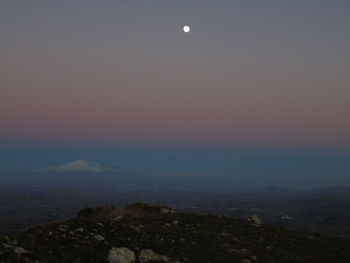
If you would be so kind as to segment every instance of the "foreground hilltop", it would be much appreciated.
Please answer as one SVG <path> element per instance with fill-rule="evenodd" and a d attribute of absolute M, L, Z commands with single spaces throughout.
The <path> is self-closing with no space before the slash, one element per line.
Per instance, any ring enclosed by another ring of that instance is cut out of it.
<path fill-rule="evenodd" d="M 316 233 L 298 232 L 275 226 L 262 224 L 259 218 L 255 216 L 245 219 L 236 219 L 225 216 L 176 213 L 169 208 L 138 203 L 122 208 L 109 207 L 89 208 L 81 210 L 75 218 L 67 221 L 36 227 L 10 237 L 4 236 L 0 238 L 0 263 L 18 262 L 47 263 L 65 262 L 80 263 L 98 262 L 121 263 L 143 263 L 147 262 L 192 263 L 245 263 L 266 262 L 270 263 L 297 262 L 319 263 L 324 262 L 350 262 L 350 240 L 335 238 Z"/>

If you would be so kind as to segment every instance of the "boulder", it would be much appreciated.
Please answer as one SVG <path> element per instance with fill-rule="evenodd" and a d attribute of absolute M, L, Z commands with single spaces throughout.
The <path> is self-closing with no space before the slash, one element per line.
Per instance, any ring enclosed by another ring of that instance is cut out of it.
<path fill-rule="evenodd" d="M 254 214 L 255 215 L 252 215 L 248 217 L 248 221 L 252 222 L 257 225 L 261 225 L 262 223 L 262 221 L 259 216 L 258 216 Z"/>
<path fill-rule="evenodd" d="M 175 213 L 174 210 L 170 209 L 171 208 L 167 208 L 163 207 L 165 208 L 160 208 L 159 212 L 160 210 L 160 213 L 165 214 Z"/>
<path fill-rule="evenodd" d="M 107 261 L 110 263 L 135 263 L 136 261 L 135 253 L 127 248 L 123 247 L 119 248 L 111 248 L 108 253 Z"/>

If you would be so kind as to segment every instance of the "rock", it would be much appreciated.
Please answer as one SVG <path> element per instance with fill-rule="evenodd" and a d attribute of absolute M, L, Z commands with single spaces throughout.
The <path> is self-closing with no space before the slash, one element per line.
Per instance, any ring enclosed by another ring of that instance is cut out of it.
<path fill-rule="evenodd" d="M 140 228 L 138 226 L 130 225 L 129 226 L 129 227 L 137 232 L 141 232 Z"/>
<path fill-rule="evenodd" d="M 254 261 L 258 260 L 257 259 L 257 257 L 253 255 L 249 257 Z"/>
<path fill-rule="evenodd" d="M 94 238 L 98 241 L 102 241 L 106 239 L 101 235 L 97 234 L 98 235 L 94 235 Z"/>
<path fill-rule="evenodd" d="M 114 216 L 113 220 L 119 222 L 123 219 L 123 216 L 119 215 L 115 217 Z"/>
<path fill-rule="evenodd" d="M 140 263 L 145 263 L 151 261 L 161 261 L 163 260 L 161 256 L 157 254 L 153 251 L 149 249 L 143 249 L 140 254 L 139 257 L 139 259 Z"/>
<path fill-rule="evenodd" d="M 119 248 L 113 248 L 109 250 L 107 260 L 110 263 L 135 263 L 136 261 L 135 253 L 127 248 L 123 247 Z"/>
<path fill-rule="evenodd" d="M 171 260 L 166 256 L 162 255 L 161 254 L 160 259 L 165 262 L 169 262 Z"/>
<path fill-rule="evenodd" d="M 249 251 L 246 249 L 242 248 L 241 250 L 240 248 L 240 252 L 243 254 L 249 254 Z"/>
<path fill-rule="evenodd" d="M 0 242 L 2 242 L 6 243 L 10 242 L 10 238 L 7 236 L 4 236 L 0 237 Z"/>
<path fill-rule="evenodd" d="M 160 211 L 160 213 L 165 214 L 175 213 L 174 210 L 173 210 L 169 208 L 162 208 L 158 211 Z"/>
<path fill-rule="evenodd" d="M 14 246 L 6 244 L 5 243 L 0 245 L 3 246 L 5 248 L 11 248 Z"/>
<path fill-rule="evenodd" d="M 21 247 L 15 247 L 13 250 L 13 251 L 15 254 L 20 255 L 30 253 L 29 251 Z"/>
<path fill-rule="evenodd" d="M 64 225 L 60 225 L 57 227 L 57 231 L 64 232 L 66 232 L 68 228 Z"/>
<path fill-rule="evenodd" d="M 261 225 L 262 223 L 262 222 L 259 216 L 258 216 L 254 214 L 255 215 L 252 215 L 248 217 L 248 221 L 252 222 L 257 225 Z"/>

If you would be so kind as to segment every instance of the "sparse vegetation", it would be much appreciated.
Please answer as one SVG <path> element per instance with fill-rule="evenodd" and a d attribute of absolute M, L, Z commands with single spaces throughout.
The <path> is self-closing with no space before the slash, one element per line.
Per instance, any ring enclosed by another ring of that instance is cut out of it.
<path fill-rule="evenodd" d="M 126 211 L 143 212 L 158 213 L 162 211 L 162 209 L 165 209 L 172 210 L 171 208 L 164 206 L 159 206 L 151 205 L 146 203 L 140 202 L 136 203 L 130 204 L 126 206 Z"/>
<path fill-rule="evenodd" d="M 151 262 L 147 258 L 162 262 L 201 263 L 205 262 L 220 263 L 281 263 L 285 262 L 294 263 L 341 263 L 350 262 L 350 241 L 339 238 L 334 238 L 318 233 L 300 232 L 258 222 L 258 217 L 254 220 L 232 218 L 227 216 L 213 215 L 202 215 L 191 213 L 161 213 L 162 209 L 170 211 L 168 207 L 150 205 L 143 203 L 136 203 L 123 208 L 108 206 L 82 209 L 76 218 L 67 221 L 35 227 L 17 235 L 0 238 L 0 260 L 7 263 L 18 262 L 36 262 L 59 263 L 64 262 L 105 263 L 107 258 L 111 262 L 120 262 L 115 257 L 124 256 L 136 259 L 136 263 Z"/>
<path fill-rule="evenodd" d="M 170 208 L 165 206 L 158 206 L 147 204 L 148 203 L 138 202 L 140 203 L 135 203 L 127 205 L 126 207 L 120 208 L 111 205 L 101 206 L 94 208 L 85 208 L 80 210 L 77 214 L 78 217 L 89 218 L 115 218 L 119 216 L 136 214 L 149 213 L 169 213 L 174 210 Z"/>

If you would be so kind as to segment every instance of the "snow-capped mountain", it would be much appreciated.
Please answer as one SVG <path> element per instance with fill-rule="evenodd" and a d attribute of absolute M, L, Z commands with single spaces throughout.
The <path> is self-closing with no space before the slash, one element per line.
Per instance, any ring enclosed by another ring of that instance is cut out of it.
<path fill-rule="evenodd" d="M 107 173 L 120 171 L 120 169 L 111 167 L 104 166 L 100 164 L 95 162 L 91 162 L 84 160 L 78 160 L 70 162 L 64 164 L 52 167 L 46 168 L 41 170 L 42 172 L 61 173 L 83 173 L 81 172 L 90 173 Z"/>

